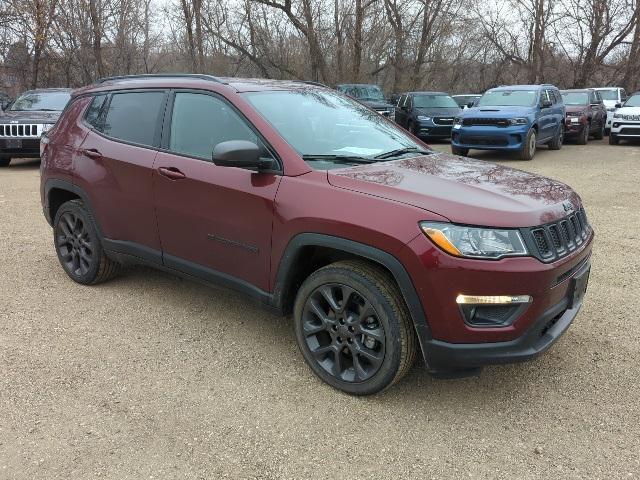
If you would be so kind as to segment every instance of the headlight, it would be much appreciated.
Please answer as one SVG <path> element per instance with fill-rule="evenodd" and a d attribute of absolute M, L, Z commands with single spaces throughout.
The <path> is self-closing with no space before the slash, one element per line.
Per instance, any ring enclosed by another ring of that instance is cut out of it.
<path fill-rule="evenodd" d="M 622 115 L 618 113 L 616 113 L 613 115 L 614 116 L 612 117 L 617 119 L 622 117 Z"/>
<path fill-rule="evenodd" d="M 431 121 L 431 117 L 425 116 L 417 116 L 417 120 L 422 121 Z"/>
<path fill-rule="evenodd" d="M 453 123 L 455 125 L 461 125 L 462 123 L 462 117 L 455 117 Z"/>
<path fill-rule="evenodd" d="M 421 222 L 420 227 L 427 237 L 433 241 L 440 248 L 453 256 L 462 257 L 492 259 L 496 259 L 508 256 L 520 256 L 529 254 L 519 231 L 514 229 L 499 229 L 480 227 L 474 227 L 437 222 Z"/>
<path fill-rule="evenodd" d="M 527 125 L 528 123 L 528 122 L 526 118 L 516 118 L 512 119 L 509 119 L 509 124 L 512 125 Z"/>
<path fill-rule="evenodd" d="M 49 123 L 47 124 L 43 124 L 42 127 L 42 133 L 44 133 L 50 130 L 54 125 Z"/>

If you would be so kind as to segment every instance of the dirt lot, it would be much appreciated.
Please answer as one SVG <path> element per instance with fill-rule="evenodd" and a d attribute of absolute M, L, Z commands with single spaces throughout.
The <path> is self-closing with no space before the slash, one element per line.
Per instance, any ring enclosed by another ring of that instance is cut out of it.
<path fill-rule="evenodd" d="M 59 266 L 52 245 L 51 232 L 40 211 L 38 162 L 21 161 L 0 173 L 0 479 L 85 479 L 99 477 L 118 479 L 329 478 L 640 478 L 640 145 L 613 147 L 595 141 L 586 146 L 567 145 L 559 152 L 541 151 L 532 162 L 520 162 L 492 153 L 474 155 L 554 177 L 571 184 L 581 194 L 597 234 L 590 287 L 583 310 L 565 336 L 544 357 L 527 364 L 487 368 L 478 379 L 432 380 L 418 363 L 404 381 L 382 395 L 355 399 L 325 386 L 306 367 L 296 347 L 290 320 L 273 317 L 234 293 L 209 288 L 147 269 L 133 269 L 119 279 L 98 287 L 82 287 L 70 281 Z"/>

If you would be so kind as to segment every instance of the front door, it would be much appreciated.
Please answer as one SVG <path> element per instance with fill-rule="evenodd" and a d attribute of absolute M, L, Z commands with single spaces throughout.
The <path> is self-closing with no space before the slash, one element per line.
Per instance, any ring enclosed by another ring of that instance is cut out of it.
<path fill-rule="evenodd" d="M 154 189 L 157 217 L 165 265 L 205 279 L 209 278 L 243 284 L 250 290 L 255 287 L 267 292 L 269 285 L 270 251 L 275 196 L 281 177 L 271 173 L 259 173 L 239 168 L 215 166 L 211 159 L 213 149 L 218 143 L 231 140 L 249 140 L 263 147 L 266 156 L 272 155 L 251 126 L 228 102 L 215 94 L 189 91 L 178 91 L 174 95 L 164 130 L 163 149 L 156 158 L 154 174 Z"/>

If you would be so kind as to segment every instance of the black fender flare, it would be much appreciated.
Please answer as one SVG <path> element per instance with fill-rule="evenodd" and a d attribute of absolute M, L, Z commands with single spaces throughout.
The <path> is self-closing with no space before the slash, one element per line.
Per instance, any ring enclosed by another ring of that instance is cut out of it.
<path fill-rule="evenodd" d="M 44 210 L 45 216 L 49 224 L 52 226 L 54 218 L 51 217 L 49 199 L 51 190 L 56 189 L 64 190 L 72 193 L 78 196 L 82 201 L 93 218 L 96 219 L 95 213 L 92 207 L 91 202 L 87 194 L 83 189 L 69 181 L 60 179 L 50 179 L 46 181 L 44 190 L 45 194 L 45 201 Z M 101 239 L 103 238 L 102 232 L 100 227 L 99 222 L 95 221 L 95 226 Z"/>
<path fill-rule="evenodd" d="M 279 309 L 283 309 L 284 296 L 287 286 L 292 279 L 295 270 L 295 266 L 304 247 L 326 247 L 352 254 L 367 259 L 384 267 L 390 272 L 397 284 L 410 313 L 425 361 L 428 366 L 427 357 L 427 349 L 432 336 L 422 304 L 411 279 L 403 264 L 392 254 L 372 246 L 340 237 L 316 233 L 300 233 L 293 237 L 289 242 L 281 258 L 273 289 L 272 300 L 274 306 Z"/>

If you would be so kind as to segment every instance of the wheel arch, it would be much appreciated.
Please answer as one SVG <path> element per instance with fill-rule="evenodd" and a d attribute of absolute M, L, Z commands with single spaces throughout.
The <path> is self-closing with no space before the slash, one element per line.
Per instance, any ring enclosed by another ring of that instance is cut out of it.
<path fill-rule="evenodd" d="M 57 211 L 61 205 L 67 201 L 80 198 L 91 215 L 95 220 L 95 216 L 87 193 L 82 189 L 76 185 L 68 181 L 59 179 L 49 179 L 45 185 L 45 195 L 46 203 L 44 207 L 46 217 L 49 224 L 52 225 Z M 95 222 L 95 226 L 101 239 L 102 239 L 102 233 L 98 222 Z"/>
<path fill-rule="evenodd" d="M 299 287 L 307 276 L 319 268 L 335 261 L 347 259 L 358 259 L 367 261 L 378 266 L 388 272 L 398 287 L 408 309 L 425 359 L 427 342 L 432 338 L 423 307 L 409 274 L 402 264 L 394 255 L 372 246 L 340 237 L 315 233 L 301 233 L 292 238 L 286 248 L 280 260 L 272 291 L 272 301 L 274 307 L 286 314 L 291 312 L 296 293 Z"/>

